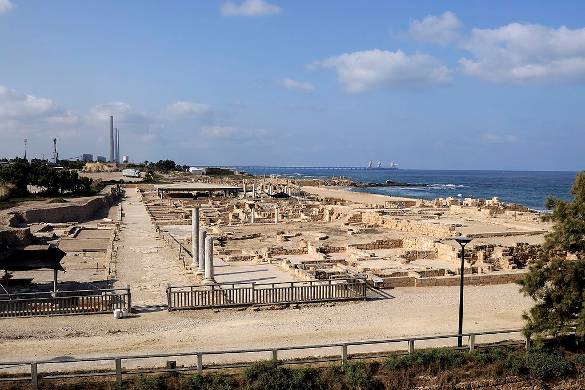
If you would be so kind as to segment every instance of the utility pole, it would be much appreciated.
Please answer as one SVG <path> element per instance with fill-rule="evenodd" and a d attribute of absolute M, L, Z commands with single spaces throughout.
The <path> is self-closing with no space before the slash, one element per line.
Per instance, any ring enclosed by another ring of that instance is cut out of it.
<path fill-rule="evenodd" d="M 26 161 L 27 157 L 27 138 L 24 138 L 24 158 Z"/>

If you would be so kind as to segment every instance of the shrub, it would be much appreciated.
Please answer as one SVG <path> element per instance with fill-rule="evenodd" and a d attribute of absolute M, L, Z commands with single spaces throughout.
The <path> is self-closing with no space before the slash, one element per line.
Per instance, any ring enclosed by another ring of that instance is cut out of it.
<path fill-rule="evenodd" d="M 365 364 L 360 362 L 361 363 L 353 363 L 346 366 L 344 370 L 344 377 L 346 385 L 351 389 L 362 390 L 384 389 L 382 383 L 375 377 L 374 366 Z"/>
<path fill-rule="evenodd" d="M 164 380 L 159 376 L 149 375 L 140 375 L 135 383 L 135 388 L 138 390 L 161 390 L 165 388 L 164 384 Z"/>
<path fill-rule="evenodd" d="M 238 388 L 236 381 L 231 377 L 227 375 L 219 373 L 221 374 L 215 374 L 203 376 L 198 374 L 190 377 L 186 379 L 183 383 L 183 388 L 191 390 L 229 390 Z"/>
<path fill-rule="evenodd" d="M 525 373 L 526 369 L 526 362 L 525 358 L 519 355 L 520 354 L 511 353 L 504 357 L 501 363 L 503 368 L 507 371 L 517 375 Z"/>
<path fill-rule="evenodd" d="M 585 354 L 576 354 L 571 357 L 571 361 L 574 362 L 572 363 L 578 366 L 585 366 Z"/>
<path fill-rule="evenodd" d="M 573 363 L 565 358 L 560 352 L 539 351 L 535 351 L 533 352 L 529 352 L 526 356 L 526 366 L 531 376 L 533 376 L 544 380 L 549 379 L 562 377 L 574 372 L 575 368 Z"/>
<path fill-rule="evenodd" d="M 481 364 L 488 364 L 498 362 L 503 362 L 513 351 L 509 348 L 495 347 L 497 348 L 490 348 L 475 350 L 470 354 L 470 358 L 477 362 Z"/>
<path fill-rule="evenodd" d="M 387 358 L 384 364 L 387 368 L 393 369 L 417 366 L 428 366 L 434 369 L 444 369 L 456 366 L 461 365 L 465 362 L 465 356 L 460 352 L 445 348 L 416 351 L 408 355 L 396 355 Z"/>

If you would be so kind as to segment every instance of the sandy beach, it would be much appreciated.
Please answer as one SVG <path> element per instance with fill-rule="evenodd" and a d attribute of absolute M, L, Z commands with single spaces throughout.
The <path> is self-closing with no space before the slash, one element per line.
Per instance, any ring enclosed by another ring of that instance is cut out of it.
<path fill-rule="evenodd" d="M 305 192 L 325 198 L 332 198 L 339 199 L 351 202 L 380 206 L 384 206 L 386 201 L 411 201 L 416 200 L 413 198 L 399 197 L 353 191 L 346 187 L 326 187 L 304 186 L 302 188 Z"/>

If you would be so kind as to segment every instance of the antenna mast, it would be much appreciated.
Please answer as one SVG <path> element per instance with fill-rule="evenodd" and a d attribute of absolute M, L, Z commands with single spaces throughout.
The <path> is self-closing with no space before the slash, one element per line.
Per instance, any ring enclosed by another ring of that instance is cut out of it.
<path fill-rule="evenodd" d="M 57 142 L 57 139 L 55 138 L 53 138 L 53 148 L 54 146 L 53 155 L 53 160 L 54 164 L 57 164 L 58 162 Z"/>

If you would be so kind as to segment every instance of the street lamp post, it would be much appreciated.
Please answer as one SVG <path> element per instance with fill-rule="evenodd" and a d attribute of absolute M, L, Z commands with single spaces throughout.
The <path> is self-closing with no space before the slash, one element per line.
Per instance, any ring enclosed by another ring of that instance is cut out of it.
<path fill-rule="evenodd" d="M 464 261 L 465 247 L 472 239 L 466 236 L 455 237 L 455 241 L 461 246 L 461 257 L 460 280 L 460 287 L 459 310 L 458 335 L 458 347 L 462 347 L 463 318 L 463 300 L 464 278 Z"/>

